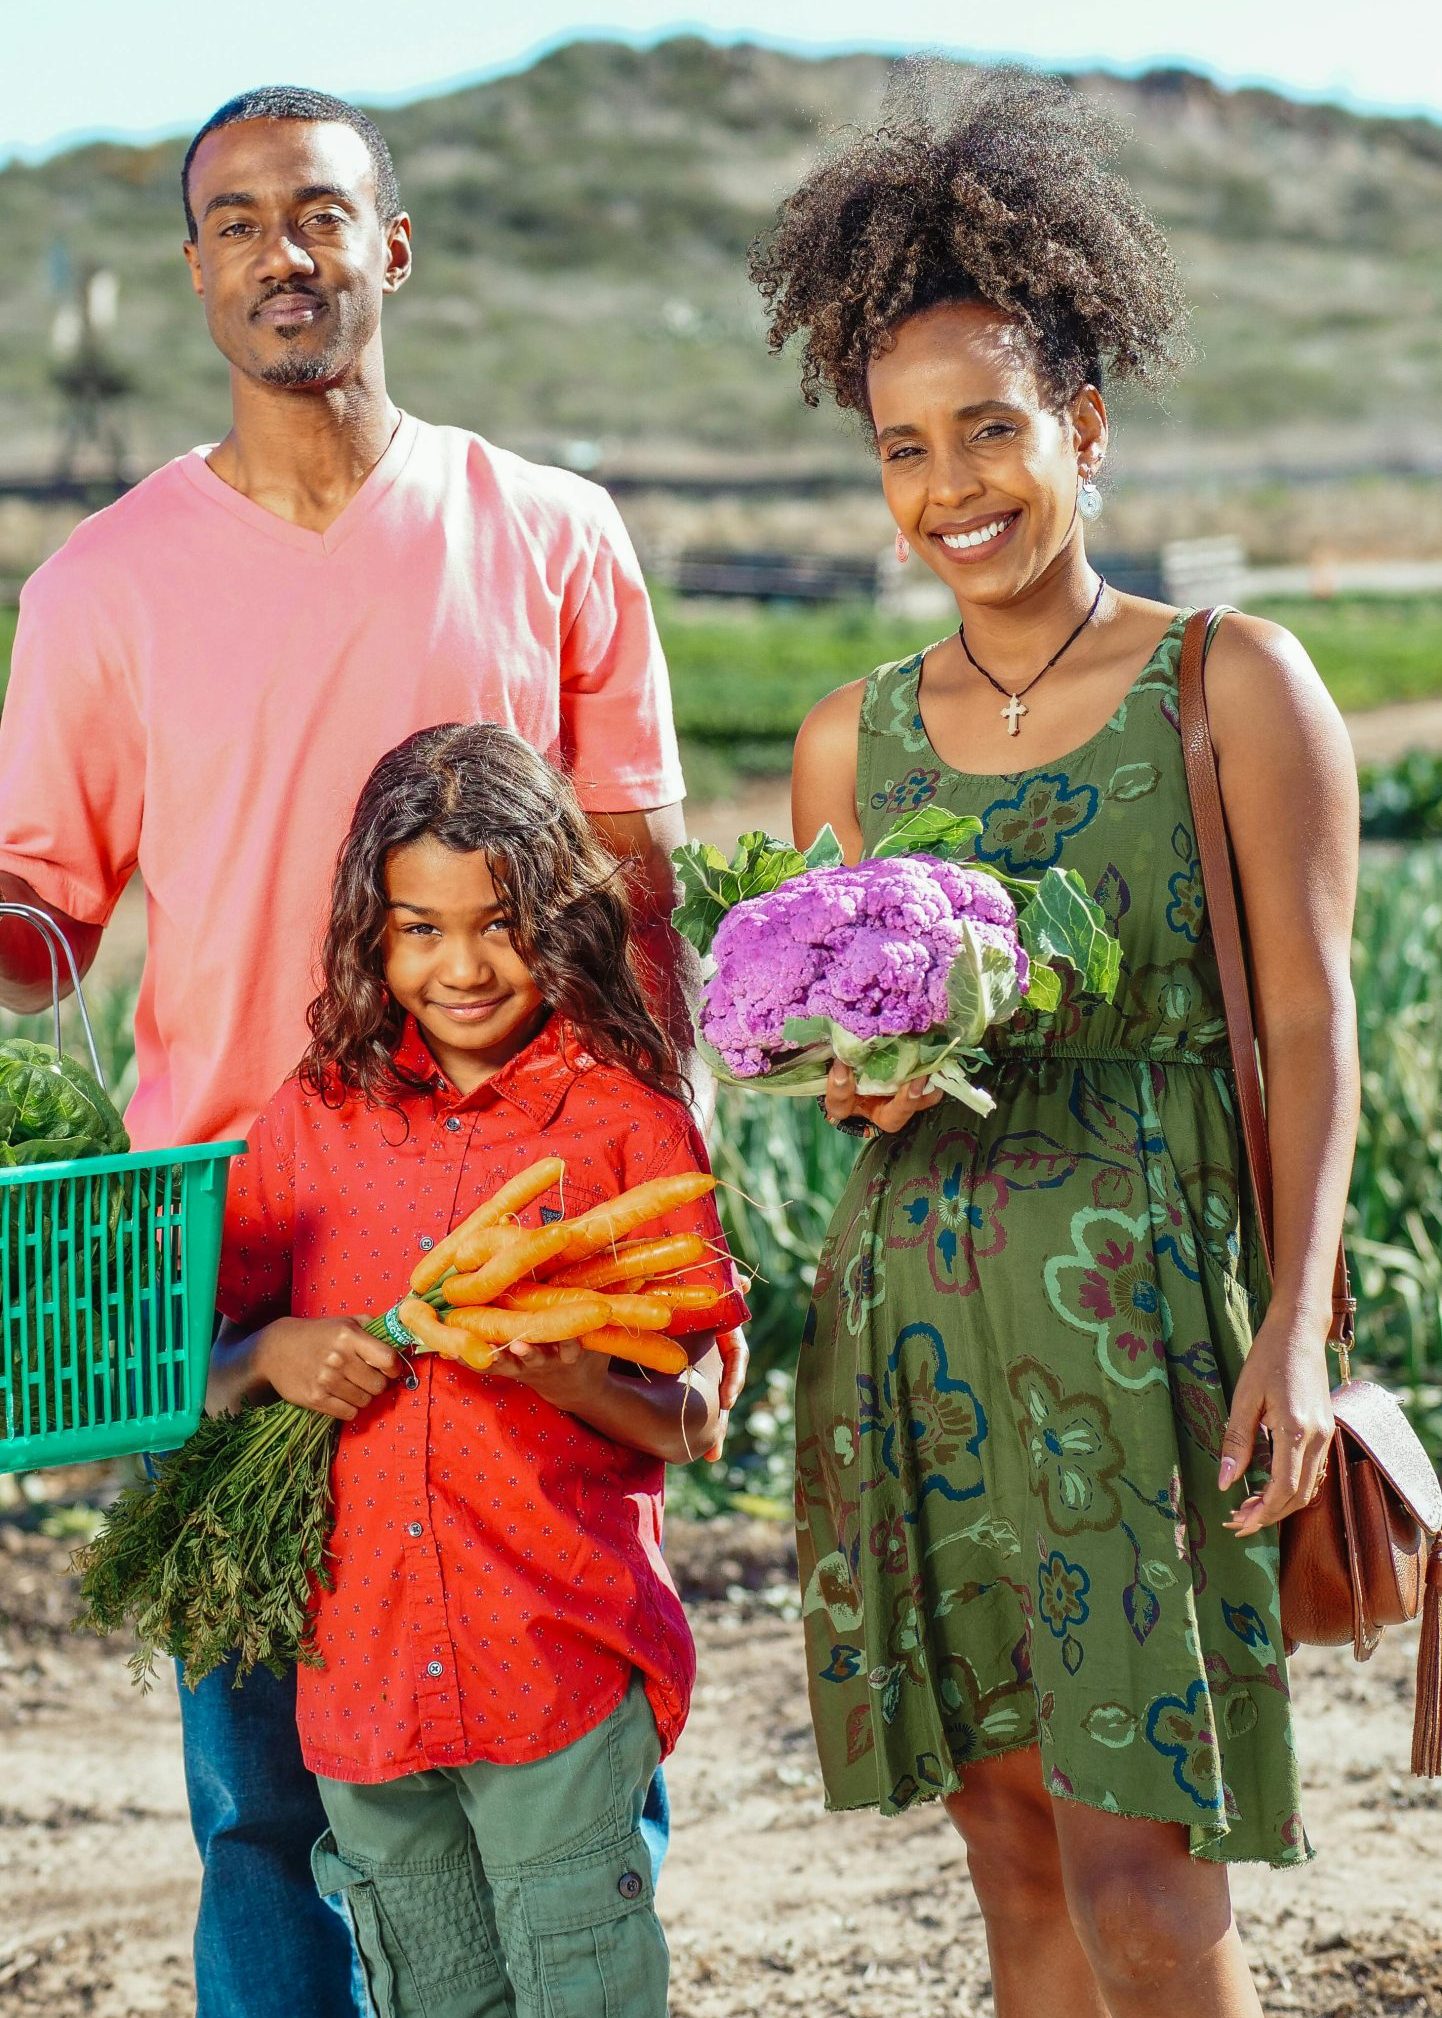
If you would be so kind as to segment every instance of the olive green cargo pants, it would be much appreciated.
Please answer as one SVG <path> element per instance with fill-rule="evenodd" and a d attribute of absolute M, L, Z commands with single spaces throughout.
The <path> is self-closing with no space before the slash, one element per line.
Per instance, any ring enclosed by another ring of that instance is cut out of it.
<path fill-rule="evenodd" d="M 321 1893 L 345 1896 L 378 2018 L 665 2018 L 670 1958 L 655 1910 L 650 1859 L 638 1822 L 660 1749 L 652 1713 L 638 1678 L 617 1710 L 592 1732 L 549 1758 L 531 1763 L 430 1770 L 372 1786 L 319 1779 L 330 1829 L 313 1851 L 313 1872 Z"/>

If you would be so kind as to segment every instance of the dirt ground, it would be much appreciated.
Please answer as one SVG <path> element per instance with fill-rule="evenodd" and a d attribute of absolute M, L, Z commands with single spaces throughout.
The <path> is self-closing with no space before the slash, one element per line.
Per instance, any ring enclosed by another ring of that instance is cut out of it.
<path fill-rule="evenodd" d="M 700 1679 L 692 1720 L 669 1771 L 676 1832 L 660 1895 L 674 1959 L 672 2018 L 767 2018 L 838 2013 L 857 2018 L 986 2018 L 992 2011 L 981 1926 L 966 1883 L 964 1851 L 934 1807 L 895 1821 L 824 1814 L 807 1717 L 786 1532 L 736 1516 L 701 1528 L 673 1524 L 669 1549 L 690 1602 L 700 1650 Z M 70 1545 L 39 1533 L 34 1512 L 0 1518 L 0 2011 L 29 2018 L 180 2018 L 194 2009 L 187 1948 L 198 1874 L 183 1803 L 176 1703 L 168 1682 L 143 1698 L 129 1684 L 122 1648 L 72 1638 L 64 1566 Z M 1316 1652 L 1296 1663 L 1307 1816 L 1319 1860 L 1304 1873 L 1241 1872 L 1234 1891 L 1269 2013 L 1331 2018 L 1442 2017 L 1442 1791 L 1406 1779 L 1408 1639 L 1394 1634 L 1368 1669 Z"/>

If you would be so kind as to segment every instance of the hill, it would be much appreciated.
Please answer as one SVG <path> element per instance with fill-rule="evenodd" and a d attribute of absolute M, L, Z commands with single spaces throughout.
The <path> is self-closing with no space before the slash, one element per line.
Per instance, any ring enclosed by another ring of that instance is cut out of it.
<path fill-rule="evenodd" d="M 836 422 L 801 408 L 791 365 L 766 358 L 744 266 L 747 245 L 832 126 L 871 115 L 886 81 L 886 61 L 872 56 L 809 59 L 679 37 L 644 51 L 599 41 L 565 46 L 520 74 L 380 113 L 417 231 L 417 278 L 388 313 L 392 385 L 416 411 L 465 423 L 531 453 L 554 454 L 575 437 L 599 441 L 610 458 L 665 467 L 721 457 L 815 462 L 855 457 Z M 1227 92 L 1192 74 L 1168 69 L 1130 80 L 1091 74 L 1076 79 L 1132 128 L 1125 166 L 1170 232 L 1194 298 L 1201 359 L 1162 412 L 1140 410 L 1128 433 L 1128 468 L 1182 476 L 1274 465 L 1308 469 L 1407 468 L 1442 460 L 1442 127 L 1419 121 L 1366 118 L 1257 91 Z M 146 147 L 94 145 L 0 172 L 0 206 L 7 221 L 7 282 L 0 300 L 0 457 L 6 467 L 44 467 L 53 453 L 56 404 L 47 375 L 56 250 L 115 269 L 122 289 L 117 351 L 138 380 L 128 434 L 142 466 L 214 434 L 225 410 L 225 381 L 180 264 L 179 141 Z"/>

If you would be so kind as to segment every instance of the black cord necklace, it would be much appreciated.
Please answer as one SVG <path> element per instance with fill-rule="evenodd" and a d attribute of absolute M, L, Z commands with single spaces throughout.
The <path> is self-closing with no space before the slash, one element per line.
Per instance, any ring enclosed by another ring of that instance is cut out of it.
<path fill-rule="evenodd" d="M 966 640 L 964 624 L 958 627 L 958 635 L 965 654 L 972 667 L 981 674 L 996 691 L 1007 697 L 1008 705 L 999 711 L 1007 721 L 1009 735 L 1014 737 L 1019 733 L 1020 721 L 1029 711 L 1023 704 L 1022 697 L 1049 671 L 1055 666 L 1090 623 L 1096 612 L 1107 584 L 1105 578 L 1099 576 L 1097 590 L 1087 613 L 1061 646 L 1040 670 L 1022 687 L 1014 691 L 1005 686 L 975 658 Z"/>

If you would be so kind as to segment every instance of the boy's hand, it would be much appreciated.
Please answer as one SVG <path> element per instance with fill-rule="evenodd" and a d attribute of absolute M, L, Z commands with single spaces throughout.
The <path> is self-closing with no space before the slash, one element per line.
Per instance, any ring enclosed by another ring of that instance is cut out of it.
<path fill-rule="evenodd" d="M 284 1317 L 264 1327 L 256 1339 L 254 1369 L 282 1399 L 344 1421 L 352 1420 L 360 1409 L 382 1392 L 401 1366 L 399 1355 L 351 1319 L 303 1319 Z"/>

